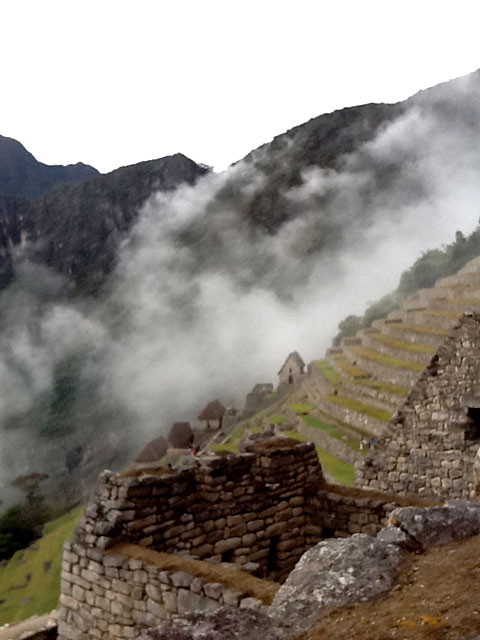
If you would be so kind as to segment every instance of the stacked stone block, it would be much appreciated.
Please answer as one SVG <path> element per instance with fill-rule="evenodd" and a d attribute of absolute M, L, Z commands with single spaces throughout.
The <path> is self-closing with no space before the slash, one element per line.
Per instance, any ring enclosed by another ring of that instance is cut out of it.
<path fill-rule="evenodd" d="M 75 533 L 75 542 L 105 550 L 120 540 L 169 553 L 185 552 L 196 557 L 232 562 L 241 565 L 252 562 L 259 563 L 262 575 L 268 574 L 275 578 L 289 570 L 306 548 L 305 535 L 307 520 L 303 512 L 304 493 L 311 487 L 317 487 L 324 481 L 314 446 L 309 443 L 301 443 L 289 448 L 225 457 L 201 457 L 196 469 L 182 471 L 171 476 L 127 478 L 108 472 L 102 473 L 95 495 L 87 506 L 84 516 Z M 272 558 L 271 539 L 275 536 L 276 558 Z"/>
<path fill-rule="evenodd" d="M 281 582 L 305 551 L 325 537 L 346 535 L 356 532 L 374 533 L 384 526 L 388 511 L 400 504 L 390 497 L 326 485 L 313 444 L 290 442 L 276 449 L 271 449 L 271 442 L 255 444 L 248 453 L 223 457 L 200 457 L 195 469 L 169 473 L 162 472 L 137 478 L 104 472 L 71 541 L 65 544 L 63 557 L 59 625 L 59 640 L 133 638 L 142 630 L 174 614 L 211 608 L 219 606 L 260 608 L 261 602 L 247 593 L 231 588 L 231 580 L 211 582 L 201 577 L 205 571 L 195 575 L 180 571 L 167 571 L 150 560 L 151 550 L 216 562 L 226 562 L 256 570 L 258 574 Z M 235 568 L 224 569 L 231 576 Z"/>
<path fill-rule="evenodd" d="M 166 571 L 157 566 L 126 555 L 103 553 L 97 549 L 85 547 L 68 541 L 64 547 L 59 619 L 59 638 L 74 640 L 86 638 L 110 639 L 117 638 L 135 638 L 145 629 L 156 625 L 172 615 L 185 613 L 195 610 L 205 610 L 224 606 L 256 609 L 262 607 L 262 602 L 241 591 L 229 588 L 218 582 L 211 582 L 182 571 Z M 230 577 L 232 569 L 224 569 Z"/>
<path fill-rule="evenodd" d="M 469 414 L 469 407 L 480 407 L 480 314 L 469 313 L 464 315 L 439 349 L 411 391 L 406 401 L 394 417 L 375 448 L 357 468 L 356 484 L 361 487 L 378 489 L 403 494 L 414 494 L 455 498 L 468 498 L 473 487 L 473 461 L 480 442 L 480 430 Z"/>

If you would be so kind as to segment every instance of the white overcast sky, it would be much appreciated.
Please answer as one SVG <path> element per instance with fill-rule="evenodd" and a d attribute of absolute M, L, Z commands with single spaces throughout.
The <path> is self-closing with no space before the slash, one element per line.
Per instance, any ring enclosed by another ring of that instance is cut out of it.
<path fill-rule="evenodd" d="M 92 0 L 0 0 L 0 134 L 19 139 L 39 160 L 52 165 L 84 161 L 105 172 L 124 165 L 181 151 L 195 160 L 223 168 L 276 135 L 321 113 L 365 102 L 398 101 L 424 88 L 480 68 L 479 1 L 381 0 L 314 0 Z"/>

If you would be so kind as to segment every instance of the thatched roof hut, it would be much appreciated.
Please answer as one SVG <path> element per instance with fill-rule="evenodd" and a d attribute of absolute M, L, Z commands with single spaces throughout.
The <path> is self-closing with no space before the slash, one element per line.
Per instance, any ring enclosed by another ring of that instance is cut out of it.
<path fill-rule="evenodd" d="M 184 449 L 190 448 L 193 444 L 194 438 L 194 434 L 189 422 L 177 422 L 173 423 L 168 436 L 168 443 L 170 447 Z"/>
<path fill-rule="evenodd" d="M 142 463 L 153 462 L 157 461 L 163 457 L 167 453 L 168 447 L 167 441 L 164 437 L 160 436 L 147 444 L 141 451 L 135 459 L 135 463 Z"/>
<path fill-rule="evenodd" d="M 215 420 L 222 419 L 226 411 L 226 409 L 218 400 L 214 400 L 206 405 L 204 409 L 202 410 L 198 416 L 198 420 Z"/>

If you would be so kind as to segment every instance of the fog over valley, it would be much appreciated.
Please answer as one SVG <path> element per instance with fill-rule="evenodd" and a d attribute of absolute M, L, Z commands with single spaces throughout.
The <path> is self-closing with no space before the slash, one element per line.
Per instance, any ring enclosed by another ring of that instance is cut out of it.
<path fill-rule="evenodd" d="M 480 213 L 480 173 L 478 73 L 469 77 L 415 96 L 387 118 L 373 135 L 366 135 L 368 114 L 358 119 L 357 143 L 339 154 L 331 164 L 303 164 L 298 134 L 291 133 L 220 173 L 208 172 L 193 183 L 153 193 L 140 209 L 136 222 L 120 239 L 113 268 L 95 293 L 72 288 L 70 277 L 28 258 L 29 244 L 17 262 L 13 282 L 0 293 L 0 497 L 7 503 L 14 495 L 8 485 L 17 474 L 34 471 L 65 478 L 76 467 L 94 471 L 103 464 L 122 465 L 151 438 L 165 433 L 174 420 L 193 420 L 207 402 L 214 399 L 242 408 L 245 395 L 256 382 L 276 382 L 276 374 L 289 351 L 298 350 L 306 362 L 323 356 L 344 316 L 363 313 L 367 304 L 395 289 L 401 274 L 426 250 L 452 241 L 458 229 L 467 234 L 477 225 Z M 275 226 L 260 216 L 258 203 L 271 189 L 283 217 Z"/>

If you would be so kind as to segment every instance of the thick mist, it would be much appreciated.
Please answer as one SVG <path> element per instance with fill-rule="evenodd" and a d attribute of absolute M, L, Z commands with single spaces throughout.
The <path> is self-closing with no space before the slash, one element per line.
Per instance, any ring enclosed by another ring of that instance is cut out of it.
<path fill-rule="evenodd" d="M 337 170 L 312 167 L 303 172 L 301 185 L 283 191 L 291 210 L 291 219 L 273 235 L 253 227 L 244 214 L 243 206 L 269 179 L 251 162 L 241 162 L 223 173 L 206 175 L 193 186 L 182 186 L 173 192 L 156 194 L 143 206 L 139 220 L 119 250 L 117 266 L 101 299 L 72 301 L 64 295 L 65 283 L 56 277 L 26 266 L 15 284 L 0 295 L 2 318 L 0 338 L 0 444 L 1 448 L 0 487 L 20 473 L 30 471 L 65 473 L 76 464 L 92 470 L 101 463 L 95 451 L 123 448 L 134 454 L 152 437 L 166 432 L 173 420 L 192 420 L 210 399 L 242 407 L 245 394 L 257 382 L 276 382 L 276 374 L 288 352 L 297 349 L 306 361 L 321 357 L 333 338 L 339 321 L 349 314 L 361 314 L 368 303 L 396 288 L 400 274 L 425 250 L 452 241 L 456 230 L 471 231 L 478 221 L 480 150 L 467 121 L 451 111 L 448 96 L 433 109 L 419 97 L 409 102 L 409 108 L 354 153 L 344 156 Z M 60 420 L 47 422 L 41 411 L 49 411 L 58 386 Z"/>

